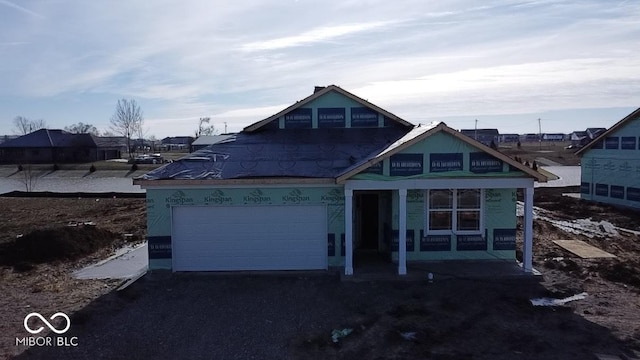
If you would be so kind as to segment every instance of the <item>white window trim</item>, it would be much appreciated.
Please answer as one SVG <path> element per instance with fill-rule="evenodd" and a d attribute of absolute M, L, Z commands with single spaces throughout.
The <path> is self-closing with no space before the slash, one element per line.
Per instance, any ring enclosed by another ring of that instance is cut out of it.
<path fill-rule="evenodd" d="M 452 228 L 445 230 L 429 230 L 429 214 L 430 210 L 429 201 L 429 189 L 424 190 L 424 207 L 425 211 L 424 216 L 424 235 L 479 235 L 484 236 L 485 222 L 485 189 L 469 189 L 472 190 L 480 190 L 480 221 L 478 230 L 465 230 L 457 231 L 457 222 L 458 202 L 457 195 L 459 189 L 449 189 L 453 192 L 453 209 L 441 209 L 447 211 L 448 210 L 452 211 Z M 460 208 L 461 211 L 468 210 L 473 210 L 471 209 Z M 436 190 L 443 190 L 441 189 L 433 189 Z M 466 189 L 460 189 L 461 190 L 468 190 Z"/>

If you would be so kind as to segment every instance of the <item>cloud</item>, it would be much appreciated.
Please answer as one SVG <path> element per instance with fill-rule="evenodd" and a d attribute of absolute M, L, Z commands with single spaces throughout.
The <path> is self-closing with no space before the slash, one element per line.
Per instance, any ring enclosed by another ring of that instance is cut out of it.
<path fill-rule="evenodd" d="M 303 33 L 299 35 L 284 37 L 263 41 L 252 42 L 241 46 L 240 49 L 246 51 L 274 50 L 298 46 L 302 46 L 329 40 L 348 35 L 353 35 L 362 32 L 383 28 L 396 23 L 395 21 L 381 21 L 377 22 L 330 26 L 316 28 Z"/>
<path fill-rule="evenodd" d="M 28 42 L 18 41 L 15 41 L 11 42 L 0 42 L 0 46 L 15 46 L 24 45 L 28 44 Z"/>
<path fill-rule="evenodd" d="M 21 6 L 7 0 L 0 0 L 0 5 L 3 5 L 14 9 L 26 14 L 40 18 L 44 18 L 44 16 L 38 13 Z"/>
<path fill-rule="evenodd" d="M 408 117 L 424 117 L 421 113 L 433 116 L 450 116 L 460 114 L 497 114 L 531 112 L 544 110 L 574 108 L 587 105 L 594 106 L 621 106 L 628 104 L 634 92 L 640 90 L 640 78 L 637 61 L 630 59 L 600 58 L 577 59 L 475 68 L 459 71 L 429 75 L 406 80 L 395 80 L 376 82 L 354 89 L 355 93 L 380 105 L 390 108 L 412 109 L 406 112 Z M 618 90 L 619 84 L 624 84 L 624 91 Z"/>
<path fill-rule="evenodd" d="M 217 111 L 209 104 L 184 104 L 165 109 L 164 113 L 170 115 L 167 117 L 159 117 L 155 114 L 150 116 L 145 120 L 145 124 L 151 128 L 156 134 L 165 134 L 170 133 L 171 128 L 181 128 L 183 132 L 190 133 L 196 129 L 199 117 L 211 117 L 211 123 L 219 132 L 223 132 L 226 126 L 227 132 L 236 132 L 241 130 L 248 125 L 264 119 L 282 110 L 291 104 L 276 105 L 261 107 L 254 107 L 240 108 L 223 111 Z"/>
<path fill-rule="evenodd" d="M 384 0 L 346 0 L 338 2 L 283 2 L 267 0 L 229 3 L 222 7 L 205 0 L 157 1 L 132 0 L 123 3 L 47 1 L 33 0 L 27 9 L 6 0 L 0 0 L 0 5 L 16 10 L 0 13 L 0 98 L 21 100 L 1 104 L 0 115 L 9 118 L 24 111 L 16 104 L 52 102 L 49 109 L 74 107 L 87 101 L 112 104 L 120 97 L 136 98 L 142 103 L 150 124 L 156 119 L 164 131 L 177 131 L 204 115 L 240 128 L 262 119 L 309 95 L 315 85 L 335 84 L 411 121 L 432 117 L 480 113 L 506 113 L 592 106 L 626 106 L 637 102 L 640 69 L 638 33 L 640 3 L 626 2 L 613 5 L 593 0 L 581 2 L 562 1 L 489 0 L 479 7 L 475 1 L 428 2 L 408 0 L 401 6 Z M 70 123 L 111 115 L 87 112 L 84 118 L 68 119 Z M 14 16 L 17 11 L 30 16 Z"/>

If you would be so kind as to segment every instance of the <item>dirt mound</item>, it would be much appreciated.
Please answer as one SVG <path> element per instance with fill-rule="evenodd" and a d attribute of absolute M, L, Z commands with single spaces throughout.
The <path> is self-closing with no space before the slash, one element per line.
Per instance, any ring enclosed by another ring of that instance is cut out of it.
<path fill-rule="evenodd" d="M 4 245 L 1 252 L 0 261 L 6 265 L 33 264 L 46 263 L 60 261 L 76 260 L 113 244 L 118 240 L 118 235 L 110 231 L 93 226 L 62 226 L 54 228 L 36 230 Z"/>

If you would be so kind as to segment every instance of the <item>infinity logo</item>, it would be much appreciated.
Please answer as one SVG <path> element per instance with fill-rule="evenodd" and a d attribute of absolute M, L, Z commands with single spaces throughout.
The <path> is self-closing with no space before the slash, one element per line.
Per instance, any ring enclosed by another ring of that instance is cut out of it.
<path fill-rule="evenodd" d="M 65 314 L 61 312 L 56 313 L 49 318 L 52 320 L 58 317 L 63 317 L 66 321 L 66 326 L 64 329 L 60 330 L 57 329 L 40 314 L 35 312 L 34 312 L 27 315 L 24 320 L 24 326 L 27 331 L 32 334 L 37 334 L 44 330 L 42 326 L 35 330 L 31 329 L 28 324 L 28 320 L 33 317 L 39 318 L 49 329 L 57 334 L 62 334 L 68 331 L 70 327 L 70 321 L 69 317 Z"/>

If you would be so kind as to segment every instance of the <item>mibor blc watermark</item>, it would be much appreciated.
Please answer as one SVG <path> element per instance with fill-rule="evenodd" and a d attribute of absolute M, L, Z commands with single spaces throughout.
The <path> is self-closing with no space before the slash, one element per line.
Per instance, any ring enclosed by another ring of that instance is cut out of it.
<path fill-rule="evenodd" d="M 53 320 L 57 318 L 62 318 L 65 323 L 58 326 L 65 325 L 59 329 L 55 326 L 39 313 L 34 312 L 28 314 L 24 319 L 23 324 L 26 331 L 33 335 L 39 334 L 46 329 L 44 326 L 33 325 L 35 321 L 32 321 L 30 326 L 30 319 L 34 318 L 38 320 L 56 334 L 61 335 L 67 332 L 71 326 L 71 322 L 68 316 L 62 312 L 58 312 L 52 315 L 48 320 Z M 17 346 L 59 347 L 73 347 L 78 346 L 78 337 L 54 336 L 28 336 L 23 338 L 16 337 L 15 344 Z"/>

